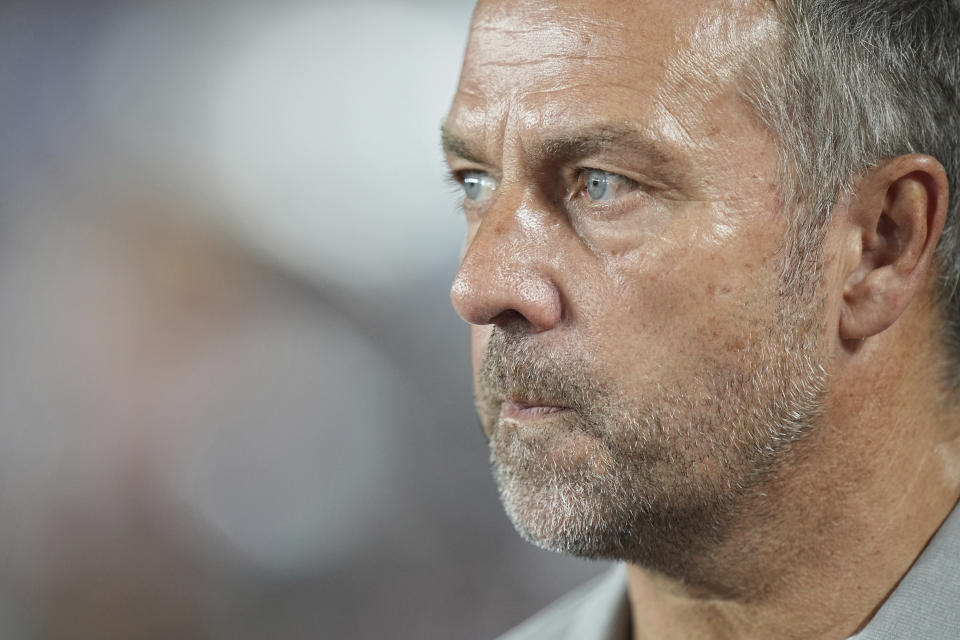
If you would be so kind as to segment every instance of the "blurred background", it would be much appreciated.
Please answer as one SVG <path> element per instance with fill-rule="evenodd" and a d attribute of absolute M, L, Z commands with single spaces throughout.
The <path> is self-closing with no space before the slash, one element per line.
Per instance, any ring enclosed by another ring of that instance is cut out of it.
<path fill-rule="evenodd" d="M 485 443 L 473 415 L 466 328 L 448 305 L 463 229 L 455 194 L 445 183 L 437 130 L 453 94 L 472 6 L 471 0 L 327 0 L 158 2 L 5 0 L 0 5 L 0 639 L 109 639 L 491 638 L 604 567 L 539 551 L 520 541 L 502 514 L 489 473 Z"/>

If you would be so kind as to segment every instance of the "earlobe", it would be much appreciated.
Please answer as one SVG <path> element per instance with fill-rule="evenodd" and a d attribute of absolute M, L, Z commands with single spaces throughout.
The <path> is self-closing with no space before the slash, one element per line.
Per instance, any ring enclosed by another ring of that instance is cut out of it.
<path fill-rule="evenodd" d="M 860 179 L 848 209 L 851 242 L 846 249 L 848 262 L 839 327 L 840 338 L 844 340 L 861 340 L 877 334 L 890 327 L 921 292 L 931 276 L 933 256 L 946 218 L 948 195 L 947 179 L 942 165 L 930 156 L 915 154 L 892 159 L 882 164 Z"/>

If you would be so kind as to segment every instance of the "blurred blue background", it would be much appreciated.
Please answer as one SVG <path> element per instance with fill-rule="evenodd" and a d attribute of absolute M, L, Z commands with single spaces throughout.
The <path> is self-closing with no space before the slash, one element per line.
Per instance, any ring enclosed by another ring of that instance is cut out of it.
<path fill-rule="evenodd" d="M 0 638 L 13 640 L 147 638 L 302 639 L 329 638 L 491 638 L 603 567 L 538 551 L 519 540 L 502 513 L 489 475 L 485 443 L 473 414 L 466 326 L 454 315 L 447 298 L 464 230 L 455 195 L 445 183 L 437 130 L 453 93 L 472 7 L 470 0 L 103 2 L 40 1 L 0 3 Z"/>

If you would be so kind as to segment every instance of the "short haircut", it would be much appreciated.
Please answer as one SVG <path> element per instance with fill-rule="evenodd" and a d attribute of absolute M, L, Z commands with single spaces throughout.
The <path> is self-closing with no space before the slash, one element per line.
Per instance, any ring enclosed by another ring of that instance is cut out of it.
<path fill-rule="evenodd" d="M 781 149 L 782 196 L 786 210 L 792 212 L 790 240 L 784 270 L 784 287 L 805 288 L 803 270 L 819 258 L 822 235 L 834 204 L 853 184 L 857 177 L 885 160 L 910 153 L 930 154 L 944 165 L 951 189 L 947 222 L 936 252 L 939 280 L 939 301 L 947 325 L 945 333 L 954 380 L 960 376 L 960 136 L 960 0 L 775 0 L 780 26 L 779 46 L 758 52 L 753 67 L 746 69 L 744 95 L 777 138 Z"/>

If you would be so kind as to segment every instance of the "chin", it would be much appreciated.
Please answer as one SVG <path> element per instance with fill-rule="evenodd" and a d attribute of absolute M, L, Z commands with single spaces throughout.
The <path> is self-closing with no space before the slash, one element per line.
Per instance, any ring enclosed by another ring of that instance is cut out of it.
<path fill-rule="evenodd" d="M 614 487 L 612 493 L 590 484 L 558 483 L 531 491 L 530 487 L 512 486 L 509 480 L 504 481 L 504 472 L 496 470 L 502 503 L 509 518 L 522 538 L 542 549 L 586 559 L 622 561 L 679 578 L 688 575 L 697 558 L 703 558 L 722 543 L 734 512 L 732 499 L 676 507 L 622 495 Z"/>
<path fill-rule="evenodd" d="M 722 542 L 743 495 L 739 489 L 732 490 L 717 468 L 698 476 L 678 471 L 689 466 L 654 448 L 624 450 L 607 441 L 577 430 L 562 432 L 530 432 L 499 421 L 490 443 L 491 465 L 504 509 L 521 537 L 542 549 L 588 559 L 625 561 L 670 575 L 684 576 L 696 556 L 702 557 Z"/>

